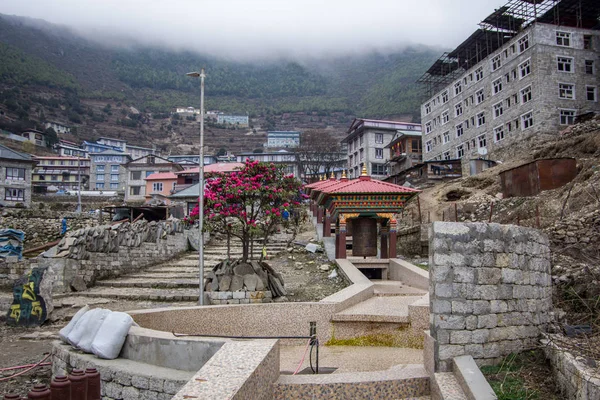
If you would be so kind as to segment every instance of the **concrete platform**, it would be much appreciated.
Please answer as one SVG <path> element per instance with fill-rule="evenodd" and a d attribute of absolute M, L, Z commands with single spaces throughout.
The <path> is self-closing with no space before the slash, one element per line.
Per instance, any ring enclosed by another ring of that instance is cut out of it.
<path fill-rule="evenodd" d="M 422 349 L 383 347 L 332 346 L 320 346 L 319 351 L 319 365 L 322 367 L 333 367 L 338 368 L 332 374 L 348 372 L 360 372 L 386 370 L 398 364 L 422 364 L 423 360 L 423 353 Z M 304 352 L 305 346 L 280 346 L 280 370 L 293 373 L 298 366 Z M 309 367 L 309 357 L 308 353 L 301 368 Z"/>
<path fill-rule="evenodd" d="M 377 322 L 394 323 L 409 323 L 408 306 L 421 298 L 421 296 L 398 296 L 384 297 L 378 296 L 369 299 L 338 313 L 333 316 L 333 321 Z"/>

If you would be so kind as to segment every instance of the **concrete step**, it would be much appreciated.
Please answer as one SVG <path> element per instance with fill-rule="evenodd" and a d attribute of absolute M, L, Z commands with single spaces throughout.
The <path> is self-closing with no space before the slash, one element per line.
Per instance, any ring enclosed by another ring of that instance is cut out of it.
<path fill-rule="evenodd" d="M 199 292 L 199 288 L 167 289 L 141 288 L 133 288 L 127 287 L 123 288 L 95 287 L 83 292 L 77 292 L 77 297 L 99 297 L 107 299 L 112 299 L 136 301 L 183 302 L 198 301 Z M 62 297 L 72 296 L 74 294 L 67 294 L 54 296 L 58 299 Z"/>
<path fill-rule="evenodd" d="M 427 291 L 417 288 L 405 285 L 400 281 L 382 280 L 371 280 L 374 284 L 374 295 L 383 297 L 398 296 L 412 296 L 425 295 Z"/>
<path fill-rule="evenodd" d="M 435 373 L 434 377 L 431 381 L 431 390 L 433 398 L 438 398 L 446 400 L 468 400 L 468 399 L 455 376 L 452 372 L 447 372 L 443 373 Z"/>
<path fill-rule="evenodd" d="M 334 398 L 358 400 L 363 399 L 381 400 L 394 399 L 427 399 L 430 394 L 429 376 L 422 365 L 397 365 L 387 370 L 381 371 L 353 372 L 327 374 L 323 375 L 281 375 L 274 385 L 274 400 L 280 400 L 294 398 Z"/>
<path fill-rule="evenodd" d="M 98 281 L 96 284 L 97 287 L 104 287 L 123 288 L 127 287 L 134 288 L 146 288 L 169 289 L 190 288 L 199 287 L 199 279 L 197 278 L 184 279 L 173 277 L 170 279 L 163 279 L 133 278 L 128 276 L 128 277 L 115 280 L 110 280 Z"/>
<path fill-rule="evenodd" d="M 386 297 L 376 296 L 346 309 L 332 316 L 332 321 L 359 322 L 392 323 L 409 323 L 408 306 L 421 298 L 421 296 L 394 296 Z"/>

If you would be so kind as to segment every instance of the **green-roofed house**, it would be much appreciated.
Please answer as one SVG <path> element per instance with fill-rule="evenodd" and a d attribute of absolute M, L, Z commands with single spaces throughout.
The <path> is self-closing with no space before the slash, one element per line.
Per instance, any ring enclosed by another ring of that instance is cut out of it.
<path fill-rule="evenodd" d="M 35 162 L 30 155 L 13 150 L 0 144 L 0 204 L 3 206 L 13 207 L 20 206 L 29 207 L 31 203 L 31 196 L 32 188 L 31 184 L 32 174 L 32 170 Z"/>
<path fill-rule="evenodd" d="M 176 192 L 168 197 L 172 205 L 182 205 L 186 216 L 190 214 L 190 213 L 198 203 L 200 185 L 197 183 Z"/>

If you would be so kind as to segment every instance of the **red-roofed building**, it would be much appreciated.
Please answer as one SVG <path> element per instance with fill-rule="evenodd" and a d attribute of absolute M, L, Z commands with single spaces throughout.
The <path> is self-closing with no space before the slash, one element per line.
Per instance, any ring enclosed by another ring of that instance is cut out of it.
<path fill-rule="evenodd" d="M 397 228 L 396 215 L 402 211 L 408 201 L 417 196 L 420 191 L 415 189 L 405 187 L 373 179 L 368 175 L 364 167 L 359 178 L 350 180 L 343 176 L 341 180 L 330 179 L 304 186 L 312 201 L 311 209 L 317 216 L 317 223 L 323 223 L 323 237 L 331 236 L 331 223 L 335 224 L 336 240 L 336 258 L 346 258 L 346 236 L 353 236 L 352 255 L 357 256 L 370 257 L 379 255 L 379 258 L 396 258 L 396 236 Z M 376 238 L 379 230 L 381 239 Z M 352 221 L 352 229 L 349 228 Z"/>
<path fill-rule="evenodd" d="M 199 168 L 198 167 L 176 172 L 177 177 L 177 183 L 175 191 L 183 190 L 199 182 Z M 233 162 L 231 163 L 217 163 L 204 166 L 204 173 L 230 173 L 243 167 L 245 163 Z"/>
<path fill-rule="evenodd" d="M 160 173 L 153 173 L 145 178 L 146 183 L 145 190 L 145 197 L 147 201 L 154 197 L 159 197 L 167 204 L 169 204 L 168 196 L 171 195 L 177 181 L 177 175 L 172 172 L 164 172 Z"/>

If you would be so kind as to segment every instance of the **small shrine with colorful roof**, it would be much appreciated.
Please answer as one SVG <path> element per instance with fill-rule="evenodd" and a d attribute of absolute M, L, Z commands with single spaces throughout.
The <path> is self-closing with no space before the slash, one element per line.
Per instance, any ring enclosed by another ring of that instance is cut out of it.
<path fill-rule="evenodd" d="M 396 214 L 401 213 L 407 202 L 418 195 L 418 190 L 372 179 L 363 167 L 361 176 L 356 179 L 348 180 L 344 174 L 340 180 L 333 178 L 321 180 L 304 186 L 306 192 L 311 198 L 311 210 L 317 217 L 317 223 L 323 223 L 323 237 L 331 236 L 331 225 L 335 225 L 336 258 L 347 258 L 347 238 L 352 237 L 352 256 L 372 257 L 378 255 L 383 259 L 396 257 L 396 241 L 397 225 Z"/>

